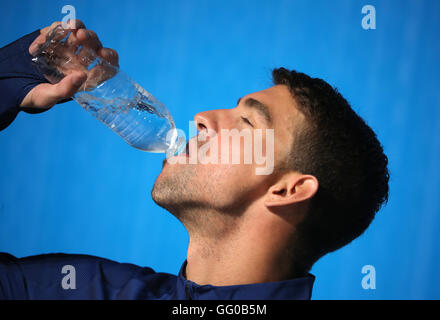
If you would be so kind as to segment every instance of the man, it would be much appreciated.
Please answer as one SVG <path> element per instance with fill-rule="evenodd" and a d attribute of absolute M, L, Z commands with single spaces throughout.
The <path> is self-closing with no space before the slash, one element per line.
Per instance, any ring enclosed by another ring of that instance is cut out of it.
<path fill-rule="evenodd" d="M 190 157 L 217 136 L 209 134 L 223 130 L 274 130 L 273 172 L 265 175 L 255 174 L 256 163 L 239 164 L 166 162 L 151 192 L 154 201 L 177 217 L 187 229 L 190 237 L 187 258 L 177 276 L 155 272 L 151 269 L 84 255 L 42 255 L 18 259 L 8 254 L 0 254 L 0 297 L 28 299 L 310 299 L 314 277 L 308 273 L 315 262 L 322 256 L 347 244 L 364 232 L 388 195 L 388 180 L 387 159 L 375 134 L 353 110 L 345 99 L 323 80 L 311 78 L 304 74 L 280 68 L 273 71 L 273 87 L 241 97 L 236 108 L 203 112 L 194 117 L 199 133 L 188 153 L 169 158 Z M 82 71 L 72 72 L 56 85 L 49 84 L 31 65 L 29 52 L 35 52 L 45 40 L 45 35 L 56 23 L 40 32 L 35 32 L 2 49 L 0 56 L 1 123 L 4 129 L 13 120 L 19 111 L 36 112 L 44 110 L 70 97 L 83 86 L 86 76 Z M 102 47 L 96 35 L 78 21 L 75 29 L 71 24 L 71 41 L 91 48 L 112 64 L 118 65 L 117 52 Z M 76 279 L 73 290 L 65 290 L 62 269 L 65 265 L 75 267 Z"/>

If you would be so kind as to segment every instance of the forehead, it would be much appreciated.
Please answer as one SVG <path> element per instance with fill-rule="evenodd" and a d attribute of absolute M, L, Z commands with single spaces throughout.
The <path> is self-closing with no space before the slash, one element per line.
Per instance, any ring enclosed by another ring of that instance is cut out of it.
<path fill-rule="evenodd" d="M 295 124 L 303 120 L 303 115 L 299 110 L 295 101 L 288 87 L 284 85 L 275 85 L 267 89 L 249 94 L 245 97 L 247 98 L 251 97 L 265 104 L 269 110 L 273 123 L 273 128 L 275 131 L 282 130 L 287 130 L 291 133 Z"/>
<path fill-rule="evenodd" d="M 292 145 L 295 134 L 293 133 L 300 129 L 305 120 L 304 115 L 300 112 L 296 102 L 287 86 L 283 85 L 275 85 L 273 87 L 247 95 L 246 98 L 251 97 L 258 100 L 266 105 L 269 110 L 272 120 L 272 124 L 270 128 L 274 130 L 275 146 L 275 154 L 283 160 L 288 155 L 290 148 L 285 147 Z"/>

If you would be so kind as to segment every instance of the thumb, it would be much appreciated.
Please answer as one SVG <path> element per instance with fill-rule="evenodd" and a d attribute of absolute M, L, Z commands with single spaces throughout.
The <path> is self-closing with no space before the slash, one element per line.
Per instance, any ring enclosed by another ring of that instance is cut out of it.
<path fill-rule="evenodd" d="M 47 91 L 47 105 L 51 105 L 55 104 L 59 101 L 68 98 L 72 97 L 80 88 L 87 78 L 86 73 L 82 72 L 75 72 L 65 77 L 58 83 L 49 87 Z"/>
<path fill-rule="evenodd" d="M 34 109 L 47 109 L 51 107 L 61 100 L 72 97 L 80 88 L 87 78 L 87 75 L 83 72 L 78 71 L 65 77 L 57 84 L 43 83 L 36 86 L 27 94 L 20 105 L 21 108 L 25 109 L 29 112 Z"/>

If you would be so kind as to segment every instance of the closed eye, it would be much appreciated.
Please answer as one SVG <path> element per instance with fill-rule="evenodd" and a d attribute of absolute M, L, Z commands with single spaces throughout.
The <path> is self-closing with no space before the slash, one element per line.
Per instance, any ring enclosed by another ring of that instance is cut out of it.
<path fill-rule="evenodd" d="M 241 117 L 242 120 L 249 125 L 253 127 L 254 127 L 252 123 L 246 118 L 245 117 Z"/>

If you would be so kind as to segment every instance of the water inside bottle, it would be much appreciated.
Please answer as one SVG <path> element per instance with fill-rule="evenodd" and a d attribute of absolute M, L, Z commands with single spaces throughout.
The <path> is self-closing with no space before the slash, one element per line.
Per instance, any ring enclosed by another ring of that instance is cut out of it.
<path fill-rule="evenodd" d="M 85 109 L 119 135 L 129 144 L 136 148 L 150 152 L 167 153 L 167 156 L 180 153 L 184 149 L 186 140 L 184 137 L 179 137 L 172 118 L 167 108 L 117 67 L 109 64 L 100 57 L 91 49 L 68 41 L 71 32 L 60 25 L 47 34 L 47 40 L 34 55 L 32 61 L 40 71 L 52 83 L 57 83 L 67 74 L 77 70 L 81 70 L 87 72 L 87 79 L 82 91 L 76 93 L 73 98 Z"/>
<path fill-rule="evenodd" d="M 185 141 L 177 133 L 174 122 L 166 107 L 145 90 L 132 80 L 123 72 L 119 70 L 116 75 L 106 81 L 90 91 L 82 91 L 75 94 L 74 98 L 77 102 L 98 119 L 119 135 L 128 143 L 134 147 L 145 151 L 163 153 L 170 149 L 175 154 L 179 153 L 185 146 Z"/>

